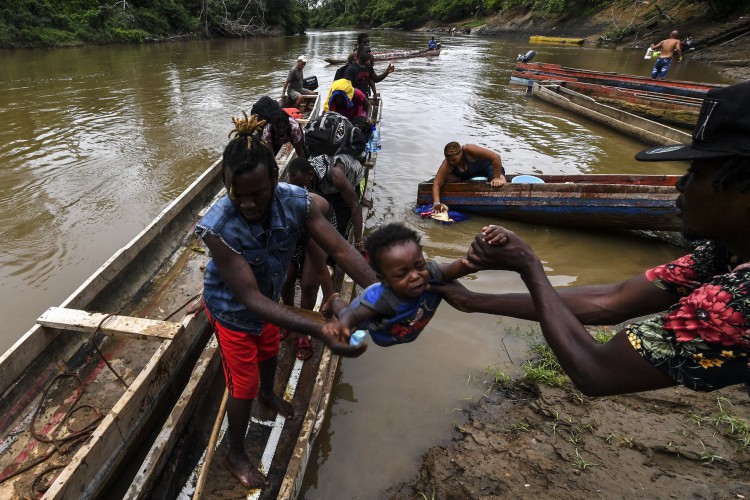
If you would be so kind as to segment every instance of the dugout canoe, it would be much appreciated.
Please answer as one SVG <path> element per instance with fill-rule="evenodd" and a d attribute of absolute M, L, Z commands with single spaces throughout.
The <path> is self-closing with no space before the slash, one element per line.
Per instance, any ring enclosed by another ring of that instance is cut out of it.
<path fill-rule="evenodd" d="M 533 44 L 537 43 L 550 44 L 560 44 L 581 45 L 585 42 L 585 38 L 554 37 L 546 36 L 530 36 L 529 43 Z"/>
<path fill-rule="evenodd" d="M 200 357 L 211 333 L 203 311 L 188 313 L 189 307 L 195 307 L 202 289 L 203 270 L 208 258 L 204 244 L 193 235 L 192 229 L 211 204 L 223 194 L 220 159 L 202 173 L 142 231 L 95 272 L 58 307 L 49 308 L 23 337 L 0 358 L 0 498 L 91 498 L 107 496 L 111 483 L 124 477 L 130 461 L 152 428 L 160 428 Z M 285 148 L 279 159 L 282 163 L 293 157 L 292 148 Z M 321 107 L 317 97 L 310 111 L 316 114 Z"/>
<path fill-rule="evenodd" d="M 688 133 L 599 102 L 590 97 L 571 90 L 561 85 L 545 83 L 546 84 L 534 83 L 531 90 L 532 95 L 550 103 L 613 129 L 650 145 L 678 144 L 691 142 L 692 136 Z"/>
<path fill-rule="evenodd" d="M 422 57 L 435 57 L 439 56 L 441 52 L 441 48 L 436 49 L 414 50 L 397 50 L 373 53 L 373 57 L 376 62 L 381 61 L 386 61 L 409 58 Z M 339 65 L 347 63 L 347 57 L 330 57 L 323 59 L 330 64 L 335 64 Z"/>
<path fill-rule="evenodd" d="M 225 434 L 227 422 L 223 416 L 221 393 L 225 387 L 216 345 L 210 344 L 205 350 L 176 406 L 154 442 L 124 498 L 129 500 L 151 498 L 203 498 L 294 499 L 298 496 L 313 446 L 325 420 L 339 359 L 314 339 L 314 355 L 305 362 L 294 359 L 293 340 L 282 341 L 275 389 L 293 403 L 296 415 L 289 420 L 272 413 L 259 404 L 253 405 L 252 417 L 245 444 L 252 460 L 267 475 L 270 485 L 261 489 L 247 490 L 226 470 L 222 458 L 228 444 Z M 337 271 L 334 276 L 334 286 L 340 289 L 345 300 L 351 300 L 356 292 L 352 280 Z M 365 163 L 367 167 L 365 197 L 372 198 L 373 170 L 378 155 L 373 152 Z M 379 126 L 382 104 L 381 99 L 372 109 L 372 118 Z M 363 207 L 363 219 L 369 210 Z"/>
<path fill-rule="evenodd" d="M 703 100 L 702 98 L 678 96 L 653 92 L 625 89 L 616 87 L 569 81 L 558 83 L 568 89 L 594 98 L 599 102 L 659 122 L 692 129 L 696 123 Z"/>
<path fill-rule="evenodd" d="M 543 63 L 526 63 L 518 61 L 512 74 L 511 83 L 523 85 L 530 85 L 535 81 L 541 81 L 553 79 L 559 79 L 563 81 L 574 81 L 602 85 L 688 97 L 694 97 L 703 98 L 710 89 L 726 87 L 721 84 L 703 83 L 674 80 L 657 80 L 642 76 L 620 74 L 612 72 L 603 72 L 564 67 L 557 64 Z"/>
<path fill-rule="evenodd" d="M 509 182 L 499 187 L 493 187 L 487 182 L 470 181 L 444 184 L 441 190 L 440 200 L 453 210 L 502 219 L 554 226 L 561 226 L 603 230 L 630 230 L 677 231 L 681 226 L 675 203 L 678 193 L 674 186 L 680 176 L 662 175 L 535 175 L 545 183 L 512 183 L 513 175 L 507 176 Z M 432 191 L 433 183 L 433 179 L 418 184 L 417 206 L 433 203 Z"/>

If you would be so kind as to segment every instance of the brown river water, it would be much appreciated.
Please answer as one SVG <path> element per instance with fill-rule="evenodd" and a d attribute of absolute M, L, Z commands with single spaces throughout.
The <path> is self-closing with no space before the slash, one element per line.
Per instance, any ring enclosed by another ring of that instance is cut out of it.
<path fill-rule="evenodd" d="M 323 57 L 348 53 L 357 34 L 353 32 L 325 32 L 296 37 L 4 52 L 0 56 L 0 226 L 2 233 L 0 307 L 0 352 L 18 340 L 46 308 L 60 303 L 121 246 L 128 242 L 221 153 L 231 127 L 230 118 L 247 109 L 264 93 L 276 98 L 298 54 L 308 55 L 305 76 L 316 75 L 325 93 L 336 68 L 325 64 Z M 366 227 L 394 220 L 404 221 L 420 231 L 427 257 L 443 262 L 463 256 L 473 236 L 492 220 L 480 216 L 450 227 L 423 220 L 412 213 L 418 183 L 431 177 L 441 162 L 443 145 L 452 140 L 479 144 L 500 151 L 508 173 L 681 173 L 686 165 L 636 162 L 632 155 L 646 146 L 529 97 L 508 83 L 516 56 L 532 48 L 523 42 L 459 36 L 442 38 L 443 52 L 438 58 L 395 61 L 396 71 L 377 86 L 383 97 L 382 148 L 375 171 L 374 211 Z M 496 365 L 513 375 L 523 361 L 525 344 L 513 331 L 529 329 L 528 323 L 486 315 L 464 315 L 444 305 L 416 343 L 390 348 L 371 347 L 363 358 L 343 361 L 327 422 L 313 452 L 302 494 L 304 498 L 373 498 L 386 487 L 412 476 L 419 457 L 428 447 L 449 438 L 452 425 L 462 422 L 462 409 L 482 395 L 485 368 Z M 681 254 L 681 250 L 648 238 L 509 223 L 505 224 L 529 241 L 544 261 L 553 284 L 561 286 L 617 281 Z M 648 75 L 652 61 L 643 61 L 643 51 L 546 46 L 537 48 L 536 61 L 607 71 Z M 465 277 L 464 284 L 479 291 L 521 291 L 522 283 L 513 273 L 487 272 Z M 370 33 L 374 50 L 426 47 L 430 34 L 383 31 Z M 687 59 L 670 70 L 670 78 L 727 83 L 713 68 Z"/>

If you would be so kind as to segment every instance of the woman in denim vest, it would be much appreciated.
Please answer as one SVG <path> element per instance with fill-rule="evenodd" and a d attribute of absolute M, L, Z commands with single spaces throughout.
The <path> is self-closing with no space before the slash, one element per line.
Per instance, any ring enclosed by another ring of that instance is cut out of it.
<path fill-rule="evenodd" d="M 361 355 L 366 348 L 348 346 L 324 334 L 320 325 L 280 305 L 279 298 L 298 239 L 306 232 L 363 287 L 376 281 L 374 273 L 357 251 L 343 239 L 317 209 L 311 209 L 309 197 L 304 189 L 278 182 L 278 168 L 272 151 L 265 146 L 259 137 L 263 122 L 253 116 L 234 120 L 235 135 L 223 152 L 223 179 L 228 193 L 212 206 L 196 228 L 196 233 L 203 239 L 211 254 L 204 278 L 204 301 L 207 314 L 217 334 L 229 397 L 227 408 L 230 442 L 226 467 L 248 488 L 266 485 L 266 479 L 251 463 L 243 444 L 253 400 L 257 396 L 262 403 L 288 418 L 293 415 L 293 407 L 273 391 L 279 345 L 279 326 L 317 337 L 337 354 L 354 357 Z"/>

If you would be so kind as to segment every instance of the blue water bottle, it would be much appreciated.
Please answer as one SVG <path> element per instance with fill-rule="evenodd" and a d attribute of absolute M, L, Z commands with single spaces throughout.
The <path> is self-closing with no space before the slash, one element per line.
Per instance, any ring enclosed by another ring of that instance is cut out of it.
<path fill-rule="evenodd" d="M 377 152 L 381 150 L 381 140 L 379 132 L 374 124 L 372 127 L 372 134 L 369 142 L 371 143 L 370 148 L 370 152 Z"/>
<path fill-rule="evenodd" d="M 366 331 L 362 330 L 358 330 L 351 334 L 349 343 L 351 346 L 355 346 L 361 343 L 364 339 L 366 336 Z"/>

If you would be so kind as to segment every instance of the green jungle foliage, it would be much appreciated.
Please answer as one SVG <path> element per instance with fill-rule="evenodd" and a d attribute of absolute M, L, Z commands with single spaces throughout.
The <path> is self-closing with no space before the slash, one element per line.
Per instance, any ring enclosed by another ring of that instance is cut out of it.
<path fill-rule="evenodd" d="M 632 0 L 11 0 L 0 2 L 0 48 L 38 47 L 162 40 L 187 36 L 216 37 L 247 37 L 302 33 L 309 27 L 319 28 L 342 27 L 350 28 L 383 27 L 415 28 L 430 20 L 449 22 L 462 21 L 467 27 L 481 22 L 482 18 L 500 13 L 515 12 L 522 14 L 533 10 L 537 15 L 552 18 L 574 11 L 583 15 L 614 4 L 632 4 Z M 681 0 L 706 5 L 707 10 L 717 15 L 723 15 L 743 8 L 748 0 Z M 611 34 L 614 40 L 628 35 L 620 32 Z"/>
<path fill-rule="evenodd" d="M 13 0 L 0 3 L 0 48 L 56 46 L 161 40 L 186 36 L 222 37 L 262 36 L 274 34 L 286 34 L 303 33 L 307 27 L 309 6 L 306 0 Z"/>

